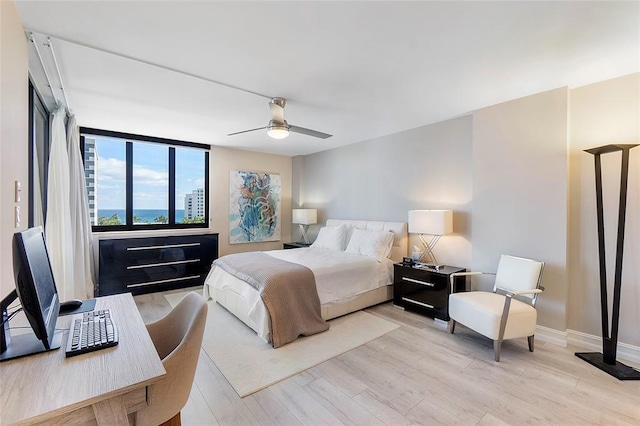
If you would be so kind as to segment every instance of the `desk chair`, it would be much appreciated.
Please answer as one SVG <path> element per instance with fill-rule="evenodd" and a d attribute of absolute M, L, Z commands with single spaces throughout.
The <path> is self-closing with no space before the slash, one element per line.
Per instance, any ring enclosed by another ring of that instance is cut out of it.
<path fill-rule="evenodd" d="M 207 314 L 208 307 L 204 298 L 193 292 L 186 295 L 173 310 L 164 317 L 155 322 L 146 325 L 149 333 L 162 362 L 167 374 L 165 378 L 150 386 L 148 392 L 148 406 L 136 413 L 136 424 L 155 426 L 163 424 L 180 425 L 180 412 L 187 402 L 192 386 L 200 351 Z"/>
<path fill-rule="evenodd" d="M 496 362 L 500 362 L 500 351 L 503 340 L 527 336 L 530 352 L 534 351 L 534 337 L 537 319 L 537 312 L 535 308 L 538 293 L 544 290 L 540 284 L 545 263 L 506 255 L 502 255 L 497 269 L 493 292 L 478 291 L 453 293 L 454 289 L 453 285 L 455 276 L 470 276 L 484 274 L 480 272 L 464 272 L 451 274 L 451 283 L 452 289 L 449 298 L 449 311 L 450 319 L 449 330 L 453 335 L 457 321 L 471 329 L 492 339 L 494 343 L 494 357 Z M 523 299 L 518 301 L 515 297 Z"/>

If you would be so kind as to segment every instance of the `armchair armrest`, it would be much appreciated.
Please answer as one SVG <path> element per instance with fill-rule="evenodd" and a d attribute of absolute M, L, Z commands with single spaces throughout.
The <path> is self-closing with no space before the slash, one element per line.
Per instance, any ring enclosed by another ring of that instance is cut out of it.
<path fill-rule="evenodd" d="M 470 271 L 468 272 L 459 272 L 453 273 L 450 275 L 450 279 L 451 293 L 454 293 L 454 282 L 456 277 L 463 276 L 470 276 L 481 275 L 486 274 L 495 275 L 495 273 L 481 272 L 476 272 Z"/>
<path fill-rule="evenodd" d="M 495 288 L 498 290 L 504 291 L 507 296 L 515 296 L 529 294 L 535 294 L 543 292 L 545 290 L 544 287 L 533 289 L 514 291 L 507 290 L 499 287 Z"/>

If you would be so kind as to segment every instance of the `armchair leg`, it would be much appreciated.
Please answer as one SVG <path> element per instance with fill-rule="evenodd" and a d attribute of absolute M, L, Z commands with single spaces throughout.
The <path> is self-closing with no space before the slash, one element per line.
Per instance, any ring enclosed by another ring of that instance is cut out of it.
<path fill-rule="evenodd" d="M 534 335 L 532 335 L 527 337 L 528 341 L 528 345 L 529 349 L 530 352 L 534 352 Z"/>
<path fill-rule="evenodd" d="M 453 334 L 455 329 L 456 321 L 452 319 L 451 318 L 448 325 L 449 331 L 452 335 Z"/>
<path fill-rule="evenodd" d="M 501 340 L 494 340 L 494 358 L 496 362 L 499 362 L 500 360 L 500 354 L 502 342 Z"/>

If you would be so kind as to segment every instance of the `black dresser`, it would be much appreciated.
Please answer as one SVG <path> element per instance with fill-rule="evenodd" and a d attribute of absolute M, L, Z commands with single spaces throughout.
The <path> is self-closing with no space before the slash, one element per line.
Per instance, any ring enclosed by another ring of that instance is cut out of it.
<path fill-rule="evenodd" d="M 397 306 L 449 322 L 448 305 L 448 297 L 451 291 L 450 274 L 458 272 L 466 272 L 465 268 L 445 266 L 438 270 L 432 269 L 421 269 L 417 267 L 400 264 L 394 264 L 394 296 L 393 303 Z M 454 292 L 465 291 L 465 276 L 454 278 Z"/>
<path fill-rule="evenodd" d="M 152 237 L 117 239 L 105 239 L 99 241 L 99 273 L 96 296 L 101 296 L 128 292 L 139 294 L 193 286 L 202 285 L 211 267 L 212 262 L 218 258 L 218 233 L 212 234 Z"/>

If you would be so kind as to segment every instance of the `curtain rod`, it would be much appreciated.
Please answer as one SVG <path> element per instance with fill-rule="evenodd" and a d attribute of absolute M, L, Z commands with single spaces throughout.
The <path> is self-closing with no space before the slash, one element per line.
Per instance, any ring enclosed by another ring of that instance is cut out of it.
<path fill-rule="evenodd" d="M 56 103 L 59 104 L 60 102 L 57 97 L 53 88 L 49 74 L 45 65 L 36 40 L 33 32 L 29 31 L 28 33 L 28 37 L 35 47 L 36 53 L 43 69 L 46 78 L 51 92 Z"/>
<path fill-rule="evenodd" d="M 55 53 L 53 43 L 50 37 L 47 35 L 48 47 L 50 48 L 55 67 L 59 78 L 60 83 L 60 87 L 65 101 L 67 112 L 70 116 L 71 112 L 71 107 L 68 100 L 64 86 L 63 80 L 58 63 Z"/>
<path fill-rule="evenodd" d="M 245 89 L 229 84 L 214 80 L 194 74 L 174 68 L 138 58 L 106 49 L 100 48 L 94 46 L 64 38 L 53 35 L 53 36 L 46 35 L 49 39 L 52 37 L 62 41 L 101 52 L 106 53 L 147 65 L 162 69 L 214 84 L 236 90 L 251 94 L 268 99 L 272 99 L 273 97 L 249 90 Z M 27 30 L 32 34 L 35 32 Z"/>

